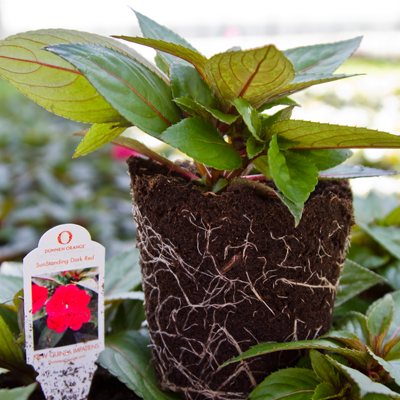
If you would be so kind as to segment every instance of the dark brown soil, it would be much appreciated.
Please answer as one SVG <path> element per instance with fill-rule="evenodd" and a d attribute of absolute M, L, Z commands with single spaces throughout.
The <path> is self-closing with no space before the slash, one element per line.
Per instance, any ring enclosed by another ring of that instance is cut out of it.
<path fill-rule="evenodd" d="M 251 359 L 248 363 L 237 363 L 217 371 L 219 365 L 260 342 L 281 342 L 314 338 L 330 329 L 332 309 L 341 268 L 344 262 L 352 223 L 352 197 L 347 181 L 321 181 L 307 202 L 300 225 L 295 229 L 293 217 L 278 199 L 259 197 L 250 187 L 233 186 L 220 195 L 201 192 L 190 182 L 160 165 L 142 159 L 130 158 L 128 162 L 132 179 L 135 220 L 138 226 L 138 244 L 141 254 L 147 318 L 152 339 L 154 361 L 161 387 L 183 393 L 189 399 L 230 399 L 245 398 L 252 388 L 270 373 L 285 365 L 290 365 L 299 354 L 286 352 Z"/>
<path fill-rule="evenodd" d="M 88 398 L 88 400 L 141 400 L 138 396 L 123 383 L 113 376 L 106 370 L 101 367 L 99 367 L 95 373 Z M 10 374 L 0 374 L 0 389 L 6 388 L 11 389 L 20 386 L 20 384 L 14 380 Z M 46 400 L 39 384 L 35 390 L 29 398 L 29 400 Z"/>

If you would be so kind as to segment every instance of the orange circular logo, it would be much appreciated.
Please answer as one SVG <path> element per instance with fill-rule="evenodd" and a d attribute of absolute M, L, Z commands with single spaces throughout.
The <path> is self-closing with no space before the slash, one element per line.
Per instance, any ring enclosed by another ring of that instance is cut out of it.
<path fill-rule="evenodd" d="M 71 232 L 67 231 L 64 231 L 59 234 L 57 239 L 60 244 L 65 245 L 70 243 L 72 239 L 72 235 Z"/>

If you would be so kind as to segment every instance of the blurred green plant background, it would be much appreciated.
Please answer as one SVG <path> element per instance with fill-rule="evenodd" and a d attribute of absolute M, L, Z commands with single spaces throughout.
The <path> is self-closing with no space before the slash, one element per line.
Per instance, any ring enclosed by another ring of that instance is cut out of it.
<path fill-rule="evenodd" d="M 64 223 L 74 223 L 85 227 L 91 234 L 93 239 L 106 247 L 107 259 L 135 246 L 135 229 L 131 211 L 130 181 L 124 159 L 113 159 L 110 146 L 90 155 L 72 160 L 72 156 L 81 138 L 70 136 L 75 132 L 86 128 L 84 125 L 55 116 L 40 107 L 3 81 L 0 82 L 0 262 L 8 260 L 20 261 L 30 251 L 35 248 L 41 235 L 53 226 Z"/>

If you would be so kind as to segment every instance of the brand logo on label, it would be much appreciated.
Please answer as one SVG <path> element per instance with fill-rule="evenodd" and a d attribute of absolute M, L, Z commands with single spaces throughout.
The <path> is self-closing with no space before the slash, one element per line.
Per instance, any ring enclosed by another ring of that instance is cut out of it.
<path fill-rule="evenodd" d="M 64 231 L 59 234 L 57 239 L 60 244 L 65 245 L 70 243 L 72 239 L 72 235 L 71 232 L 67 231 Z"/>

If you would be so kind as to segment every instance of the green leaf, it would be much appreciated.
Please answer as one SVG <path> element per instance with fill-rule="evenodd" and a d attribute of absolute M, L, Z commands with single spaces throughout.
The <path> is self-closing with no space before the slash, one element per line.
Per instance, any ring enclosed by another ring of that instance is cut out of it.
<path fill-rule="evenodd" d="M 1 400 L 27 400 L 28 398 L 36 388 L 37 384 L 36 381 L 28 386 L 24 387 L 19 387 L 12 389 L 0 389 L 0 396 Z"/>
<path fill-rule="evenodd" d="M 5 323 L 2 317 L 0 315 L 0 368 L 6 368 L 19 380 L 24 384 L 32 383 L 35 379 L 36 374 L 32 368 L 25 363 L 25 355 L 19 346 L 14 344 L 15 343 L 15 339 L 12 333 Z"/>
<path fill-rule="evenodd" d="M 400 398 L 400 395 L 391 390 L 387 387 L 382 384 L 373 381 L 365 375 L 357 370 L 351 368 L 339 363 L 328 356 L 326 356 L 331 359 L 331 361 L 352 383 L 357 385 L 360 398 L 363 398 L 366 394 L 371 393 L 383 394 L 392 397 L 396 398 Z"/>
<path fill-rule="evenodd" d="M 176 123 L 181 119 L 180 110 L 172 101 L 171 89 L 165 81 L 152 71 L 136 60 L 115 50 L 103 46 L 87 44 L 62 44 L 47 47 L 47 50 L 59 55 L 79 69 L 106 100 L 129 121 L 147 133 L 156 137 L 171 125 Z"/>
<path fill-rule="evenodd" d="M 248 101 L 242 98 L 237 98 L 231 101 L 231 102 L 242 117 L 247 127 L 254 137 L 258 140 L 264 140 L 260 137 L 261 131 L 261 123 L 260 116 L 256 109 L 253 108 Z"/>
<path fill-rule="evenodd" d="M 394 310 L 393 320 L 389 329 L 387 336 L 387 341 L 400 338 L 399 337 L 400 327 L 400 291 L 396 291 L 391 293 L 391 296 L 394 302 L 395 312 Z M 394 347 L 393 350 L 398 351 L 400 351 L 400 349 L 396 350 Z"/>
<path fill-rule="evenodd" d="M 335 303 L 335 307 L 337 307 L 360 293 L 381 282 L 386 281 L 383 277 L 361 266 L 350 260 L 346 260 L 341 276 L 336 298 Z"/>
<path fill-rule="evenodd" d="M 200 54 L 200 53 L 182 45 L 169 42 L 163 40 L 148 38 L 134 37 L 122 35 L 120 36 L 112 36 L 115 38 L 122 39 L 131 42 L 147 46 L 160 51 L 164 53 L 168 53 L 175 56 L 172 61 L 170 58 L 169 62 L 177 62 L 175 57 L 178 57 L 188 62 L 194 66 L 200 74 L 204 77 L 206 76 L 205 66 L 207 61 L 207 58 Z M 168 60 L 160 54 L 166 62 Z"/>
<path fill-rule="evenodd" d="M 40 331 L 40 335 L 37 346 L 35 346 L 35 350 L 37 350 L 51 348 L 55 347 L 62 338 L 67 331 L 66 330 L 60 333 L 58 333 L 54 330 L 50 329 L 47 325 L 47 319 L 46 319 L 41 327 Z"/>
<path fill-rule="evenodd" d="M 355 334 L 352 332 L 347 331 L 343 330 L 334 330 L 336 331 L 331 331 L 321 336 L 322 338 L 331 339 L 332 339 L 341 343 L 348 347 L 356 350 L 365 351 L 365 346 L 361 339 Z"/>
<path fill-rule="evenodd" d="M 240 155 L 234 148 L 225 141 L 217 129 L 210 123 L 198 117 L 184 119 L 179 123 L 167 129 L 159 138 L 177 148 L 184 153 L 193 158 L 197 161 L 206 165 L 221 170 L 233 170 L 239 168 L 242 162 Z"/>
<path fill-rule="evenodd" d="M 208 108 L 218 108 L 218 101 L 212 92 L 211 88 L 208 85 L 203 79 L 197 70 L 191 66 L 175 63 L 171 65 L 170 74 L 172 92 L 174 98 L 189 97 Z"/>
<path fill-rule="evenodd" d="M 382 246 L 391 254 L 395 257 L 400 260 L 400 229 L 396 227 L 390 227 L 372 226 L 358 222 L 358 226 L 362 228 L 366 233 Z"/>
<path fill-rule="evenodd" d="M 150 344 L 148 338 L 144 337 L 140 332 L 131 330 L 118 333 L 114 335 L 111 335 L 106 338 L 104 351 L 100 353 L 98 360 L 101 366 L 107 369 L 129 388 L 133 390 L 138 396 L 145 399 L 164 400 L 173 400 L 183 399 L 179 396 L 170 392 L 163 392 L 157 385 L 154 369 L 151 364 L 151 354 L 149 346 Z"/>
<path fill-rule="evenodd" d="M 140 330 L 142 324 L 146 319 L 143 305 L 143 301 L 139 300 L 125 300 L 118 303 L 114 303 L 114 304 L 107 308 L 108 313 L 106 313 L 106 325 L 105 325 L 108 334 L 113 334 L 128 330 Z"/>
<path fill-rule="evenodd" d="M 371 337 L 370 342 L 372 347 L 376 348 L 380 348 L 386 335 L 393 320 L 395 309 L 395 305 L 392 297 L 389 293 L 382 298 L 379 299 L 372 304 L 367 311 L 366 315 L 367 321 L 367 326 Z"/>
<path fill-rule="evenodd" d="M 226 179 L 220 178 L 215 184 L 212 188 L 212 192 L 214 193 L 218 193 L 220 191 L 228 185 L 228 181 Z"/>
<path fill-rule="evenodd" d="M 375 361 L 377 361 L 380 366 L 393 378 L 397 385 L 400 385 L 400 368 L 399 370 L 400 365 L 395 363 L 393 365 L 389 362 L 386 361 L 380 357 L 374 354 L 374 353 L 371 349 L 367 347 L 367 352 L 373 357 Z"/>
<path fill-rule="evenodd" d="M 343 347 L 333 340 L 323 339 L 316 339 L 314 340 L 306 340 L 294 342 L 278 343 L 263 343 L 254 346 L 240 355 L 224 363 L 221 367 L 223 367 L 232 363 L 240 361 L 240 360 L 284 350 L 291 350 L 314 349 L 328 350 L 342 355 L 358 364 L 365 365 L 372 358 L 363 352 Z"/>
<path fill-rule="evenodd" d="M 366 268 L 371 269 L 375 269 L 384 265 L 388 262 L 391 257 L 388 253 L 381 256 L 376 255 L 375 251 L 369 247 L 356 243 L 352 243 L 348 253 L 347 258 Z M 387 278 L 390 284 L 394 283 L 389 281 L 388 277 L 383 274 L 380 269 L 379 273 Z M 400 286 L 400 280 L 399 283 Z"/>
<path fill-rule="evenodd" d="M 250 393 L 249 398 L 253 400 L 273 400 L 277 399 L 288 400 L 311 400 L 316 387 L 320 382 L 319 380 L 313 371 L 301 368 L 287 368 L 275 372 L 270 375 L 262 382 Z"/>
<path fill-rule="evenodd" d="M 297 102 L 293 100 L 288 97 L 284 97 L 274 102 L 266 103 L 257 109 L 257 111 L 261 113 L 261 112 L 272 108 L 276 106 L 284 105 L 293 106 L 300 106 Z"/>
<path fill-rule="evenodd" d="M 17 292 L 23 287 L 23 281 L 22 277 L 0 274 L 0 304 L 4 304 L 9 307 L 13 307 L 12 300 Z"/>
<path fill-rule="evenodd" d="M 328 169 L 329 170 L 320 171 L 319 175 L 320 179 L 346 179 L 366 177 L 371 177 L 389 175 L 394 175 L 399 173 L 395 171 L 390 171 L 379 169 L 361 166 L 357 165 L 352 165 L 344 164 Z"/>
<path fill-rule="evenodd" d="M 340 383 L 338 374 L 330 362 L 326 358 L 325 356 L 318 351 L 312 349 L 309 354 L 311 359 L 312 367 L 315 373 L 321 382 L 325 382 L 330 384 L 333 389 L 339 387 Z"/>
<path fill-rule="evenodd" d="M 196 49 L 183 38 L 166 27 L 161 25 L 140 13 L 134 10 L 139 23 L 143 36 L 147 38 L 159 39 L 173 43 L 177 45 L 180 45 L 193 51 L 198 52 Z M 175 62 L 183 62 L 183 61 L 167 53 L 161 52 L 157 52 L 157 55 L 164 60 L 167 65 L 171 65 Z"/>
<path fill-rule="evenodd" d="M 262 116 L 262 120 L 263 126 L 263 130 L 267 127 L 268 131 L 266 139 L 271 139 L 272 135 L 269 130 L 276 122 L 280 121 L 284 121 L 290 119 L 294 106 L 290 106 L 280 110 L 271 116 L 266 118 L 263 114 Z M 294 141 L 284 139 L 283 137 L 277 138 L 282 141 L 282 142 L 286 140 L 288 142 L 296 144 L 299 143 Z M 285 148 L 290 148 L 295 146 L 289 146 L 291 147 L 287 147 Z"/>
<path fill-rule="evenodd" d="M 256 169 L 262 173 L 267 179 L 272 179 L 269 162 L 268 160 L 268 156 L 264 155 L 266 156 L 262 155 L 264 156 L 260 156 L 254 160 L 252 162 Z"/>
<path fill-rule="evenodd" d="M 332 168 L 342 163 L 348 158 L 352 156 L 352 151 L 348 149 L 321 149 L 319 150 L 294 150 L 294 152 L 304 156 L 309 160 L 317 167 L 318 171 L 324 171 L 328 169 Z"/>
<path fill-rule="evenodd" d="M 297 227 L 300 222 L 302 215 L 302 214 L 304 207 L 304 202 L 294 202 L 288 198 L 281 192 L 278 190 L 276 190 L 275 193 L 288 208 L 295 220 L 295 227 Z"/>
<path fill-rule="evenodd" d="M 15 335 L 13 336 L 17 336 L 20 334 L 20 330 L 18 324 L 18 318 L 17 309 L 11 308 L 4 306 L 0 306 L 0 315 L 3 319 L 5 323 L 13 334 Z"/>
<path fill-rule="evenodd" d="M 210 58 L 206 63 L 206 72 L 209 82 L 213 88 L 223 107 L 223 111 L 227 111 L 231 108 L 230 101 L 235 99 L 241 97 L 249 101 L 252 106 L 257 109 L 282 88 L 291 82 L 294 77 L 294 71 L 292 65 L 283 54 L 272 45 L 259 48 L 243 51 L 231 51 L 218 54 Z"/>
<path fill-rule="evenodd" d="M 104 290 L 106 299 L 111 296 L 115 296 L 132 290 L 138 287 L 141 283 L 141 271 L 139 263 L 139 250 L 135 248 L 120 254 L 107 261 L 105 265 L 105 286 Z"/>
<path fill-rule="evenodd" d="M 331 383 L 327 382 L 321 382 L 315 389 L 314 396 L 313 394 L 312 400 L 321 400 L 328 399 L 334 397 L 338 397 L 338 394 Z"/>
<path fill-rule="evenodd" d="M 380 274 L 387 279 L 387 283 L 395 290 L 400 290 L 400 260 L 396 260 L 384 267 L 379 270 Z"/>
<path fill-rule="evenodd" d="M 132 57 L 145 66 L 161 76 L 163 75 L 150 63 L 138 53 L 124 44 L 109 38 L 83 32 L 60 29 L 41 30 L 13 35 L 0 42 L 0 76 L 23 93 L 48 110 L 58 115 L 79 121 L 93 123 L 123 122 L 125 120 L 96 90 L 79 70 L 57 55 L 43 50 L 46 46 L 64 43 L 90 43 L 105 46 L 120 52 L 128 57 Z"/>
<path fill-rule="evenodd" d="M 318 173 L 317 168 L 313 165 L 304 157 L 298 154 L 289 151 L 285 152 L 280 151 L 278 143 L 278 138 L 276 134 L 271 140 L 268 152 L 269 163 L 271 170 L 271 174 L 277 187 L 282 191 L 285 196 L 295 203 L 299 203 L 304 202 L 308 199 L 309 195 L 313 190 L 318 181 Z"/>
<path fill-rule="evenodd" d="M 361 36 L 352 39 L 333 43 L 306 46 L 290 49 L 284 51 L 285 56 L 289 59 L 297 73 L 304 73 L 323 74 L 332 73 L 349 58 L 358 47 L 362 39 Z"/>
<path fill-rule="evenodd" d="M 319 149 L 350 148 L 400 148 L 400 137 L 389 133 L 372 130 L 364 128 L 352 127 L 305 121 L 297 120 L 287 120 L 275 123 L 271 128 L 271 134 L 277 134 L 287 139 L 300 142 L 295 147 L 295 149 Z"/>
<path fill-rule="evenodd" d="M 112 143 L 135 151 L 168 167 L 168 168 L 181 174 L 192 180 L 199 179 L 198 176 L 183 168 L 164 157 L 153 151 L 146 146 L 140 142 L 136 140 L 129 137 L 119 136 L 113 140 Z"/>
<path fill-rule="evenodd" d="M 380 223 L 381 224 L 387 226 L 396 225 L 400 225 L 400 206 L 390 212 Z"/>
<path fill-rule="evenodd" d="M 267 143 L 258 141 L 254 136 L 250 136 L 247 140 L 246 145 L 246 151 L 249 158 L 250 159 L 254 158 L 255 157 L 261 152 L 265 149 Z"/>
<path fill-rule="evenodd" d="M 351 311 L 341 318 L 338 322 L 336 326 L 338 330 L 347 331 L 353 333 L 362 341 L 365 346 L 369 343 L 369 337 L 367 325 L 367 320 L 365 316 L 359 312 Z"/>
<path fill-rule="evenodd" d="M 236 121 L 239 117 L 238 115 L 226 114 L 216 109 L 206 107 L 194 100 L 189 97 L 185 97 L 181 98 L 175 98 L 174 101 L 181 107 L 183 111 L 192 116 L 199 116 L 203 119 L 211 121 L 213 117 L 222 122 L 229 125 Z"/>
<path fill-rule="evenodd" d="M 74 158 L 88 154 L 107 144 L 120 135 L 126 130 L 126 127 L 122 127 L 118 124 L 113 123 L 109 124 L 94 124 L 85 135 L 83 140 L 78 146 L 74 154 Z"/>

